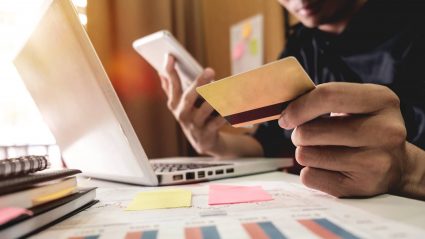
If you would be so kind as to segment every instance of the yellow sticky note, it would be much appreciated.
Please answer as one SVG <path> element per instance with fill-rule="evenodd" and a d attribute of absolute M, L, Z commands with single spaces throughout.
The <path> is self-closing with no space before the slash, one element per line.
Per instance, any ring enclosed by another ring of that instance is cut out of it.
<path fill-rule="evenodd" d="M 160 190 L 144 192 L 138 193 L 131 203 L 130 203 L 126 209 L 128 211 L 144 210 L 153 209 L 173 208 L 186 207 L 191 207 L 191 200 L 192 192 L 188 190 L 180 189 L 170 189 L 168 190 Z"/>
<path fill-rule="evenodd" d="M 33 205 L 35 206 L 41 204 L 58 199 L 64 197 L 73 193 L 76 189 L 76 187 L 70 187 L 51 194 L 44 195 L 33 199 Z"/>

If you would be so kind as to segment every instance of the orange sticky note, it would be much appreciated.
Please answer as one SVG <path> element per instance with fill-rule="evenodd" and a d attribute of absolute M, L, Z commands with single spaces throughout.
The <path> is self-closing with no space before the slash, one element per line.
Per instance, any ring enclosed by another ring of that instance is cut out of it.
<path fill-rule="evenodd" d="M 209 185 L 209 198 L 208 203 L 209 205 L 230 204 L 242 203 L 255 202 L 268 201 L 273 200 L 270 194 L 263 190 L 261 186 L 240 186 L 218 185 Z"/>
<path fill-rule="evenodd" d="M 253 31 L 253 27 L 251 23 L 252 22 L 248 22 L 243 25 L 242 33 L 242 37 L 245 39 L 248 39 L 251 35 Z"/>

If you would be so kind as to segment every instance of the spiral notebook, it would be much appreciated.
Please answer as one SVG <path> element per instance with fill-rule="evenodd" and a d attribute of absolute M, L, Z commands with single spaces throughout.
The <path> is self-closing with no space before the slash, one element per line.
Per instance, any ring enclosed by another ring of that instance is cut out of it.
<path fill-rule="evenodd" d="M 46 169 L 50 166 L 48 159 L 44 156 L 39 156 L 32 155 L 28 156 L 25 156 L 0 160 L 0 179 L 8 178 L 12 177 L 25 175 Z"/>
<path fill-rule="evenodd" d="M 81 171 L 76 169 L 65 169 L 53 170 L 49 169 L 44 171 L 18 177 L 9 178 L 6 180 L 0 180 L 0 195 L 2 195 L 27 189 L 40 184 L 45 183 L 49 181 L 61 179 L 75 175 L 81 173 Z"/>

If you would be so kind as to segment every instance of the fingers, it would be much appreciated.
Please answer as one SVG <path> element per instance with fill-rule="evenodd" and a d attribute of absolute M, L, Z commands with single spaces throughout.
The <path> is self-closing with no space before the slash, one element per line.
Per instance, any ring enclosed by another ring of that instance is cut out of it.
<path fill-rule="evenodd" d="M 215 77 L 215 72 L 210 68 L 206 68 L 203 73 L 195 80 L 184 94 L 183 99 L 184 97 L 185 104 L 190 105 L 194 105 L 196 100 L 199 98 L 199 94 L 196 91 L 196 87 L 206 84 L 213 81 Z"/>
<path fill-rule="evenodd" d="M 306 166 L 301 172 L 301 180 L 306 186 L 317 189 L 338 197 L 355 195 L 360 196 L 370 196 L 385 192 L 387 192 L 390 187 L 394 187 L 399 179 L 397 170 L 394 166 L 394 162 L 393 155 L 385 150 L 376 149 L 339 147 L 298 147 L 296 153 L 296 159 L 301 165 Z"/>
<path fill-rule="evenodd" d="M 167 95 L 168 98 L 168 91 L 169 83 L 167 78 L 161 75 L 158 75 L 160 79 L 161 85 L 162 88 Z"/>
<path fill-rule="evenodd" d="M 210 68 L 206 68 L 202 74 L 198 77 L 192 85 L 192 86 L 190 87 L 195 88 L 202 85 L 209 83 L 213 81 L 215 77 L 215 72 L 214 70 Z"/>
<path fill-rule="evenodd" d="M 210 69 L 206 69 L 195 81 L 183 94 L 180 99 L 177 106 L 171 106 L 175 108 L 171 108 L 177 120 L 181 123 L 193 125 L 195 118 L 197 126 L 201 126 L 205 120 L 205 118 L 209 116 L 204 114 L 203 112 L 207 112 L 209 110 L 208 107 L 204 108 L 201 112 L 197 113 L 197 109 L 195 105 L 196 100 L 200 97 L 196 91 L 197 85 L 212 81 L 215 75 L 214 71 Z"/>
<path fill-rule="evenodd" d="M 168 75 L 168 80 L 166 77 L 160 76 L 161 81 L 161 85 L 167 95 L 168 99 L 168 108 L 173 111 L 176 118 L 181 122 L 185 121 L 189 118 L 193 118 L 193 107 L 196 100 L 199 96 L 196 91 L 196 87 L 210 82 L 215 78 L 215 73 L 212 69 L 208 68 L 200 75 L 188 89 L 186 92 L 182 92 L 182 86 L 181 88 L 180 78 L 175 68 L 175 59 L 173 56 L 169 55 L 166 66 L 166 71 Z M 203 122 L 208 115 L 206 116 L 201 115 L 197 123 L 199 124 L 203 124 Z M 207 111 L 210 109 L 207 108 L 203 111 Z"/>
<path fill-rule="evenodd" d="M 210 69 L 206 69 L 195 81 L 187 90 L 182 96 L 178 106 L 178 119 L 180 120 L 193 119 L 193 117 L 195 117 L 194 113 L 197 112 L 193 110 L 197 107 L 195 107 L 195 103 L 199 96 L 199 95 L 196 91 L 196 89 L 197 85 L 204 84 L 208 82 L 212 81 L 215 75 L 214 71 Z M 202 121 L 202 117 L 198 120 Z M 208 109 L 204 109 L 205 112 Z"/>
<path fill-rule="evenodd" d="M 376 150 L 372 150 L 365 148 L 356 148 L 333 146 L 309 146 L 307 147 L 301 146 L 296 149 L 295 157 L 298 163 L 303 166 L 328 170 L 332 171 L 351 172 L 361 171 L 367 168 L 370 170 L 381 167 L 383 163 L 378 159 L 384 158 L 383 153 Z M 371 158 L 375 158 L 375 160 L 371 160 Z"/>
<path fill-rule="evenodd" d="M 301 146 L 296 148 L 295 157 L 296 161 L 301 165 L 306 167 L 310 167 L 330 170 L 333 171 L 350 171 L 356 169 L 352 164 L 353 162 L 353 158 L 357 155 L 357 151 L 347 147 L 343 147 L 331 146 L 327 147 L 323 146 L 318 146 L 314 147 L 310 146 L 305 147 Z M 345 157 L 349 155 L 352 157 Z"/>
<path fill-rule="evenodd" d="M 308 187 L 327 193 L 336 197 L 348 196 L 347 189 L 347 183 L 348 179 L 343 173 L 338 172 L 308 167 L 306 167 L 301 170 L 300 177 L 302 183 Z"/>
<path fill-rule="evenodd" d="M 306 166 L 301 172 L 301 180 L 305 185 L 338 197 L 349 196 L 370 196 L 385 192 L 399 182 L 403 169 L 399 160 L 404 159 L 406 135 L 406 130 L 400 110 L 400 103 L 398 97 L 386 87 L 368 84 L 336 83 L 327 83 L 320 86 L 290 103 L 281 116 L 279 123 L 282 128 L 295 128 L 292 134 L 292 141 L 297 146 L 296 159 L 300 164 Z"/>
<path fill-rule="evenodd" d="M 175 68 L 175 59 L 173 56 L 169 55 L 166 66 L 166 71 L 168 74 L 169 79 L 169 83 L 167 89 L 168 102 L 169 108 L 174 109 L 177 105 L 180 100 L 180 98 L 182 94 L 182 90 L 180 80 L 180 78 Z"/>
<path fill-rule="evenodd" d="M 206 131 L 211 132 L 211 133 L 216 132 L 222 127 L 226 124 L 227 124 L 227 122 L 224 118 L 220 117 L 215 117 L 208 121 L 207 120 L 206 128 L 205 126 Z"/>
<path fill-rule="evenodd" d="M 290 103 L 284 111 L 279 121 L 279 125 L 283 128 L 290 129 L 320 116 L 334 112 L 338 113 L 359 114 L 373 113 L 388 107 L 394 106 L 399 108 L 399 99 L 393 92 L 386 87 L 372 84 L 338 83 L 326 83 L 318 86 L 313 90 Z"/>
<path fill-rule="evenodd" d="M 365 196 L 374 196 L 388 191 L 389 187 L 388 183 L 381 179 L 375 179 L 380 176 L 374 175 L 370 173 L 351 173 L 341 172 L 309 167 L 306 167 L 301 170 L 300 177 L 302 183 L 308 187 L 327 193 L 336 197 Z"/>
<path fill-rule="evenodd" d="M 193 120 L 195 125 L 196 126 L 200 128 L 203 126 L 214 110 L 207 102 L 204 102 L 200 107 L 195 113 Z"/>
<path fill-rule="evenodd" d="M 406 140 L 406 130 L 403 121 L 400 116 L 389 113 L 381 115 L 354 115 L 346 117 L 334 117 L 318 118 L 297 127 L 292 134 L 292 142 L 297 146 L 304 146 L 327 145 L 357 147 L 373 147 L 382 146 L 391 147 L 397 145 Z M 394 117 L 400 117 L 400 120 L 394 120 Z"/>

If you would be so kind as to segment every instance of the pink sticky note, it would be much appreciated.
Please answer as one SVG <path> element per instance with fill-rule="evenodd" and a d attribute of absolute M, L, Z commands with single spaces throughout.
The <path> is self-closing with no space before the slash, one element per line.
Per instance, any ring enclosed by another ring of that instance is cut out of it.
<path fill-rule="evenodd" d="M 232 52 L 232 59 L 234 60 L 238 60 L 242 58 L 242 57 L 245 53 L 245 51 L 246 47 L 244 42 L 242 41 L 238 43 L 234 48 Z"/>
<path fill-rule="evenodd" d="M 33 213 L 30 211 L 23 208 L 16 208 L 10 207 L 12 208 L 0 208 L 0 225 L 1 225 L 21 215 L 26 214 L 31 216 Z"/>
<path fill-rule="evenodd" d="M 253 202 L 268 201 L 273 200 L 270 194 L 263 190 L 261 186 L 240 186 L 218 185 L 209 185 L 209 198 L 208 205 L 230 204 L 241 203 Z"/>

